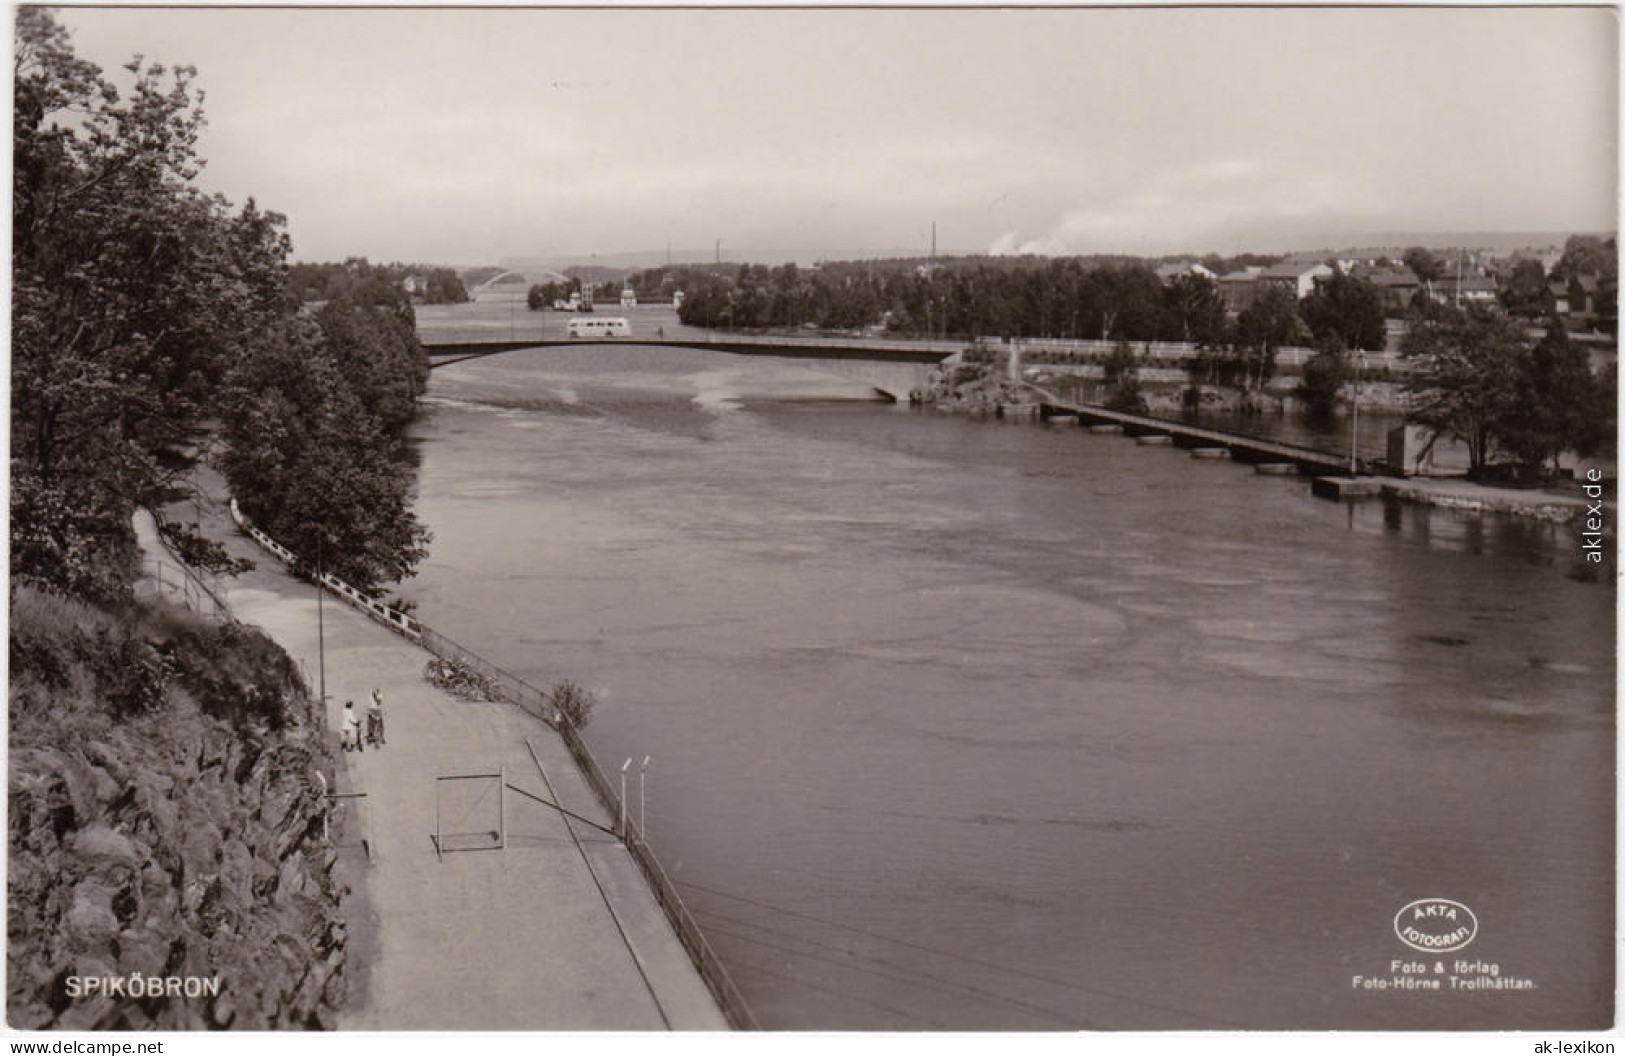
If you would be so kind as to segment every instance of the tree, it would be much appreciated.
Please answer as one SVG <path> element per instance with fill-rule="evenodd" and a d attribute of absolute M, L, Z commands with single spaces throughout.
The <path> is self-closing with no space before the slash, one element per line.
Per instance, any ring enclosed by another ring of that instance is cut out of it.
<path fill-rule="evenodd" d="M 1617 258 L 1612 238 L 1606 241 L 1596 236 L 1582 235 L 1573 235 L 1566 240 L 1563 255 L 1552 270 L 1552 277 L 1564 280 L 1571 276 L 1585 274 L 1601 276 L 1607 274 L 1617 274 Z"/>
<path fill-rule="evenodd" d="M 1176 276 L 1163 290 L 1163 300 L 1167 314 L 1177 328 L 1171 339 L 1192 343 L 1206 343 L 1212 341 L 1222 327 L 1225 313 L 1223 302 L 1215 281 L 1191 273 Z"/>
<path fill-rule="evenodd" d="M 1380 290 L 1369 280 L 1334 269 L 1332 276 L 1316 279 L 1313 291 L 1301 302 L 1299 312 L 1315 339 L 1334 337 L 1346 348 L 1375 351 L 1383 349 L 1386 339 L 1385 321 Z"/>
<path fill-rule="evenodd" d="M 249 201 L 240 211 L 193 186 L 203 162 L 194 149 L 204 122 L 189 69 L 129 63 L 135 86 L 123 100 L 92 65 L 77 59 L 47 8 L 19 8 L 15 40 L 11 581 L 98 599 L 124 597 L 135 570 L 131 514 L 143 506 L 156 514 L 189 491 L 187 474 L 199 457 L 214 454 L 213 423 L 226 423 L 228 476 L 246 504 L 278 524 L 302 524 L 354 543 L 360 567 L 376 575 L 400 575 L 422 556 L 421 539 L 401 517 L 408 492 L 398 455 L 398 432 L 412 416 L 427 373 L 410 306 L 398 283 L 358 260 L 326 273 L 328 302 L 316 320 L 297 320 L 283 218 Z M 170 524 L 165 533 L 182 553 L 225 568 L 224 551 Z M 310 441 L 292 463 L 258 457 L 284 435 L 303 435 Z M 311 476 L 303 488 L 275 490 L 241 467 L 259 465 L 274 483 L 294 465 Z M 270 356 L 267 343 L 285 340 L 281 357 Z M 281 505 L 283 497 L 307 495 L 311 501 Z"/>
<path fill-rule="evenodd" d="M 1148 338 L 1153 336 L 1161 311 L 1162 287 L 1154 272 L 1142 263 L 1110 264 L 1099 267 L 1086 275 L 1081 292 L 1081 307 L 1087 332 L 1100 334 L 1100 340 L 1109 340 L 1114 336 Z"/>
<path fill-rule="evenodd" d="M 1520 413 L 1519 390 L 1527 344 L 1522 326 L 1498 308 L 1475 305 L 1465 311 L 1434 304 L 1413 312 L 1404 351 L 1415 360 L 1417 369 L 1409 386 L 1415 400 L 1408 418 L 1433 429 L 1436 433 L 1455 437 L 1467 444 L 1471 476 L 1482 476 L 1496 450 L 1506 428 Z"/>
<path fill-rule="evenodd" d="M 397 437 L 368 405 L 388 402 L 362 392 L 346 359 L 352 353 L 317 320 L 293 317 L 246 342 L 227 382 L 220 467 L 245 513 L 281 543 L 365 591 L 407 576 L 425 555 L 429 534 L 409 512 L 412 478 Z"/>
<path fill-rule="evenodd" d="M 1425 286 L 1430 297 L 1432 293 L 1432 283 L 1444 275 L 1445 267 L 1444 262 L 1426 248 L 1418 246 L 1407 249 L 1403 256 L 1403 261 Z"/>
<path fill-rule="evenodd" d="M 1143 414 L 1148 408 L 1140 386 L 1138 371 L 1138 359 L 1128 341 L 1118 341 L 1104 365 L 1104 379 L 1109 392 L 1105 405 L 1111 409 Z"/>
<path fill-rule="evenodd" d="M 1318 341 L 1316 353 L 1305 362 L 1297 394 L 1307 405 L 1310 415 L 1322 419 L 1330 417 L 1334 411 L 1339 391 L 1350 377 L 1349 358 L 1341 337 L 1334 332 Z"/>
<path fill-rule="evenodd" d="M 1298 300 L 1291 288 L 1275 283 L 1266 283 L 1248 307 L 1241 312 L 1236 321 L 1234 351 L 1243 364 L 1242 388 L 1260 390 L 1274 373 L 1276 354 L 1279 348 L 1304 340 L 1306 331 L 1298 314 Z"/>
<path fill-rule="evenodd" d="M 372 266 L 363 258 L 349 260 L 340 276 L 329 284 L 329 298 L 314 315 L 323 333 L 327 349 L 347 385 L 368 413 L 378 418 L 388 431 L 398 432 L 416 416 L 418 398 L 426 388 L 429 364 L 416 335 L 415 314 L 407 294 L 393 279 L 390 269 Z"/>
<path fill-rule="evenodd" d="M 1516 383 L 1516 411 L 1497 427 L 1498 436 L 1506 450 L 1516 458 L 1528 478 L 1538 477 L 1563 451 L 1575 451 L 1585 456 L 1595 452 L 1605 440 L 1614 399 L 1592 372 L 1587 354 L 1571 342 L 1560 320 L 1553 318 L 1548 321 L 1546 333 L 1523 360 Z"/>
<path fill-rule="evenodd" d="M 193 148 L 204 122 L 191 85 L 195 71 L 131 62 L 134 88 L 123 100 L 94 66 L 74 57 L 66 34 L 44 8 L 19 8 L 15 34 L 13 232 L 12 579 L 86 595 L 120 594 L 128 580 L 133 546 L 129 515 L 140 506 L 156 510 L 182 492 L 181 476 L 197 456 L 203 423 L 213 414 L 212 395 L 236 342 L 285 310 L 283 283 L 287 245 L 280 218 L 248 204 L 239 214 L 191 186 L 202 165 Z"/>
<path fill-rule="evenodd" d="M 1544 266 L 1537 259 L 1524 259 L 1517 262 L 1507 282 L 1500 292 L 1500 300 L 1509 313 L 1520 318 L 1533 319 L 1543 318 L 1552 312 L 1554 304 Z"/>
<path fill-rule="evenodd" d="M 424 298 L 427 304 L 466 303 L 469 299 L 466 288 L 453 270 L 449 268 L 434 268 L 428 274 Z"/>

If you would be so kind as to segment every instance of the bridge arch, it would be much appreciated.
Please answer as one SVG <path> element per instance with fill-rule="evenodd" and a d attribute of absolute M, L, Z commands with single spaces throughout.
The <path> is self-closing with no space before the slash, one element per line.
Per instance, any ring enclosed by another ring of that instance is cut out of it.
<path fill-rule="evenodd" d="M 900 343 L 824 342 L 802 339 L 748 338 L 718 338 L 669 340 L 579 338 L 571 339 L 518 340 L 443 344 L 424 342 L 422 346 L 430 359 L 431 369 L 475 359 L 529 349 L 629 345 L 693 349 L 745 356 L 785 359 L 806 365 L 814 360 L 821 370 L 866 384 L 884 396 L 901 401 L 926 384 L 931 369 L 959 352 L 956 347 L 907 347 Z"/>
<path fill-rule="evenodd" d="M 526 293 L 531 285 L 555 282 L 569 282 L 567 277 L 551 269 L 508 269 L 494 276 L 470 290 L 471 299 L 477 299 L 481 293 L 514 291 L 519 294 Z M 520 282 L 505 281 L 516 277 Z"/>

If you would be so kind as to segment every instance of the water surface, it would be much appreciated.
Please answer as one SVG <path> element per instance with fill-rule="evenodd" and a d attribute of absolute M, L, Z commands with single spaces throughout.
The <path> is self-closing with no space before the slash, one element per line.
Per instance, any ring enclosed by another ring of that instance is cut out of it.
<path fill-rule="evenodd" d="M 1310 498 L 1304 483 L 1075 429 L 966 420 L 867 402 L 863 388 L 796 363 L 632 346 L 523 352 L 436 370 L 418 439 L 423 462 L 419 513 L 436 534 L 430 559 L 409 589 L 426 621 L 542 685 L 568 675 L 604 695 L 587 735 L 607 767 L 652 755 L 645 792 L 650 840 L 765 1025 L 799 1029 L 1577 1028 L 1611 1023 L 1613 903 L 1613 591 L 1569 578 L 1579 546 L 1566 527 L 1372 503 L 1349 507 Z M 1393 934 L 1395 911 L 1424 896 L 1459 899 L 1481 922 L 1469 955 L 1538 987 L 1528 991 L 1372 992 L 1351 984 L 1413 954 Z"/>

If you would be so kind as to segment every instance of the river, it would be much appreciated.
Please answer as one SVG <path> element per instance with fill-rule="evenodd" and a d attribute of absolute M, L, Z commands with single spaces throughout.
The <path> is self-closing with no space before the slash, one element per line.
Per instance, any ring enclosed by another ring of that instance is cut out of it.
<path fill-rule="evenodd" d="M 648 838 L 765 1026 L 784 1029 L 1364 1029 L 1602 1027 L 1612 1022 L 1614 869 L 1614 590 L 1571 578 L 1579 543 L 1566 527 L 1369 502 L 1347 506 L 1311 498 L 1304 483 L 1076 429 L 955 418 L 862 400 L 862 387 L 789 362 L 633 346 L 526 351 L 436 370 L 415 440 L 422 467 L 417 512 L 435 533 L 430 558 L 406 590 L 427 622 L 541 685 L 570 676 L 603 696 L 586 735 L 608 769 L 651 755 L 644 792 Z M 1396 937 L 1396 913 L 1423 898 L 1454 899 L 1477 918 L 1472 944 L 1443 958 L 1415 953 Z M 1367 989 L 1355 979 L 1415 979 L 1393 964 L 1414 960 L 1443 990 Z M 1491 969 L 1529 989 L 1454 988 L 1448 979 L 1485 979 Z"/>

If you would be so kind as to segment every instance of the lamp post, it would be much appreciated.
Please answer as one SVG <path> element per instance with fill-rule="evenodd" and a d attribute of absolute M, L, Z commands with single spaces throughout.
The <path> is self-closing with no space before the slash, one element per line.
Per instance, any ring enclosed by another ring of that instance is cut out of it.
<path fill-rule="evenodd" d="M 317 588 L 318 592 L 318 644 L 319 666 L 319 689 L 324 715 L 327 701 L 327 695 L 325 689 L 325 638 L 323 597 L 325 592 L 324 581 L 324 538 L 318 538 Z"/>
<path fill-rule="evenodd" d="M 1354 388 L 1351 397 L 1352 407 L 1351 426 L 1350 463 L 1349 469 L 1351 478 L 1358 476 L 1358 459 L 1357 455 L 1358 433 L 1358 420 L 1361 368 L 1363 364 L 1363 351 L 1356 350 L 1355 355 L 1356 375 Z"/>
<path fill-rule="evenodd" d="M 627 836 L 626 778 L 628 770 L 633 760 L 628 756 L 620 770 L 620 831 L 624 842 Z"/>
<path fill-rule="evenodd" d="M 645 784 L 645 777 L 651 758 L 647 754 L 641 763 L 639 777 L 640 807 L 639 818 L 640 838 L 647 842 Z"/>

